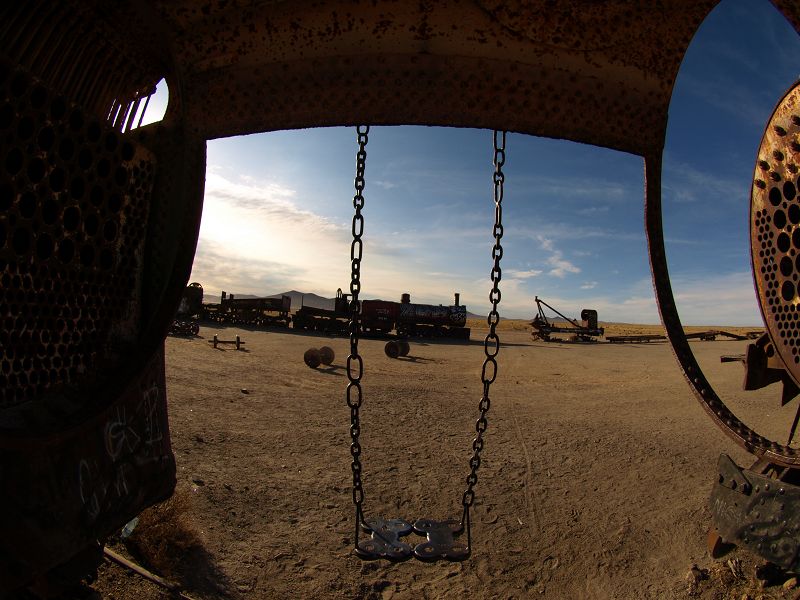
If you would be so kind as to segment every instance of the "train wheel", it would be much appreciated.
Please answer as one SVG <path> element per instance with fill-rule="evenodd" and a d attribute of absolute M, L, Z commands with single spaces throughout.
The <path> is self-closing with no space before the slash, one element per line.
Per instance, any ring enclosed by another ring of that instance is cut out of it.
<path fill-rule="evenodd" d="M 320 352 L 317 348 L 313 348 L 307 350 L 304 354 L 304 360 L 305 364 L 311 368 L 318 368 L 322 361 Z"/>
<path fill-rule="evenodd" d="M 321 363 L 327 366 L 332 364 L 335 357 L 335 354 L 333 349 L 327 346 L 324 346 L 319 349 L 319 352 Z"/>
<path fill-rule="evenodd" d="M 389 357 L 394 359 L 398 358 L 400 353 L 400 349 L 398 343 L 394 341 L 388 341 L 385 346 L 385 354 Z"/>

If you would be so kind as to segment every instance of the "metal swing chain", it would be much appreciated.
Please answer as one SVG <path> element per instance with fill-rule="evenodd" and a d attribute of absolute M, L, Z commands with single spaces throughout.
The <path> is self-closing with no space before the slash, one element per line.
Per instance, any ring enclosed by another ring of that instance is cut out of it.
<path fill-rule="evenodd" d="M 491 384 L 495 381 L 497 374 L 497 357 L 500 347 L 500 341 L 496 331 L 500 317 L 497 309 L 501 299 L 499 284 L 501 277 L 500 261 L 503 254 L 501 239 L 503 235 L 502 214 L 502 206 L 504 179 L 503 167 L 505 162 L 505 154 L 506 132 L 494 130 L 494 157 L 493 162 L 495 169 L 493 174 L 495 214 L 495 221 L 493 229 L 494 243 L 492 254 L 494 262 L 491 272 L 491 280 L 493 284 L 489 297 L 493 307 L 486 318 L 490 329 L 484 341 L 485 358 L 482 369 L 481 378 L 483 385 L 483 393 L 479 405 L 480 414 L 475 426 L 476 434 L 472 444 L 473 453 L 469 462 L 471 470 L 466 480 L 467 486 L 462 498 L 463 512 L 461 525 L 467 528 L 468 548 L 471 548 L 470 529 L 470 509 L 475 499 L 474 487 L 478 480 L 477 473 L 481 463 L 481 453 L 484 447 L 484 434 L 488 426 L 487 416 L 491 403 L 489 394 Z"/>
<path fill-rule="evenodd" d="M 347 373 L 349 381 L 346 391 L 347 403 L 351 412 L 351 421 L 350 432 L 351 442 L 350 451 L 352 458 L 351 468 L 353 477 L 352 495 L 355 508 L 355 527 L 354 546 L 358 547 L 359 528 L 363 519 L 362 505 L 364 494 L 361 477 L 362 473 L 361 455 L 359 410 L 362 404 L 362 395 L 361 380 L 363 373 L 363 362 L 358 350 L 360 323 L 360 308 L 359 295 L 361 287 L 360 280 L 360 269 L 363 251 L 362 237 L 364 229 L 364 219 L 361 213 L 364 205 L 363 191 L 365 186 L 366 146 L 368 142 L 369 126 L 357 126 L 357 140 L 359 148 L 356 157 L 356 176 L 354 182 L 355 192 L 353 203 L 355 211 L 352 222 L 351 265 L 351 277 L 350 290 L 351 294 L 349 331 L 350 335 L 350 354 L 347 359 Z"/>

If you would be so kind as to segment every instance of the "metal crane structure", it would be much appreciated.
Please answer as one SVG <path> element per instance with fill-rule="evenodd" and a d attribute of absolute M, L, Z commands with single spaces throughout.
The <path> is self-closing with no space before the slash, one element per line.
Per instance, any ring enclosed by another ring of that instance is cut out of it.
<path fill-rule="evenodd" d="M 714 519 L 725 541 L 740 543 L 787 566 L 797 568 L 796 478 L 800 452 L 787 441 L 768 439 L 740 420 L 710 385 L 687 343 L 670 286 L 661 215 L 662 158 L 670 99 L 680 64 L 695 33 L 719 0 L 605 0 L 471 0 L 368 2 L 360 0 L 239 0 L 234 2 L 185 0 L 32 0 L 3 4 L 0 19 L 0 403 L 0 594 L 41 583 L 56 585 L 92 572 L 102 556 L 98 543 L 146 507 L 170 496 L 175 488 L 175 461 L 170 445 L 163 344 L 189 278 L 202 214 L 207 140 L 229 136 L 318 126 L 407 124 L 483 128 L 570 140 L 641 155 L 645 174 L 645 230 L 657 302 L 669 342 L 693 392 L 713 423 L 760 461 L 752 470 L 722 461 L 713 506 Z M 800 161 L 800 87 L 779 98 L 754 165 L 750 222 L 754 277 L 767 332 L 748 352 L 748 379 L 754 387 L 782 381 L 789 401 L 800 380 L 798 262 L 794 260 L 800 237 L 797 172 Z M 169 105 L 163 121 L 139 128 L 139 116 L 162 78 L 169 87 Z M 800 31 L 800 5 L 794 0 L 771 0 L 796 31 Z M 773 508 L 767 521 L 757 509 L 764 502 Z"/>
<path fill-rule="evenodd" d="M 604 328 L 599 327 L 597 310 L 590 309 L 582 309 L 581 314 L 582 323 L 566 316 L 536 295 L 537 313 L 531 323 L 533 339 L 540 339 L 544 341 L 551 341 L 551 334 L 556 333 L 567 334 L 571 336 L 577 341 L 590 342 L 604 334 Z M 563 325 L 548 318 L 545 307 L 563 319 Z"/>

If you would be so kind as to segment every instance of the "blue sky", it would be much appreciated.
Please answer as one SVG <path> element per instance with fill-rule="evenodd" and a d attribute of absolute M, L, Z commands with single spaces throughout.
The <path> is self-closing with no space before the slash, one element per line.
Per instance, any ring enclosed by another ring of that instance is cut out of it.
<path fill-rule="evenodd" d="M 775 104 L 800 75 L 800 39 L 767 0 L 724 0 L 702 25 L 685 58 L 672 96 L 665 156 L 663 195 L 667 252 L 677 304 L 684 324 L 725 325 L 759 325 L 761 321 L 750 275 L 748 219 L 751 176 L 761 134 Z M 504 247 L 501 316 L 531 318 L 536 294 L 572 317 L 583 308 L 596 308 L 602 321 L 658 323 L 647 257 L 643 221 L 643 165 L 640 157 L 570 142 L 509 134 L 507 144 Z M 227 292 L 269 295 L 293 289 L 333 297 L 337 287 L 349 286 L 349 245 L 356 144 L 351 128 L 326 128 L 263 134 L 209 141 L 204 217 L 191 280 L 200 282 L 208 294 Z M 415 302 L 450 304 L 456 291 L 471 312 L 486 313 L 488 304 L 492 218 L 491 181 L 492 133 L 484 130 L 414 127 L 373 127 L 368 146 L 362 298 L 397 299 L 407 291 Z"/>

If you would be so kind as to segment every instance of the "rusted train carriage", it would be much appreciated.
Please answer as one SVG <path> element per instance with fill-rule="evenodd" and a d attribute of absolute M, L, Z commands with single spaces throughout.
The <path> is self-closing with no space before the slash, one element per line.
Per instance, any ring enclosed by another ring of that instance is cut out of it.
<path fill-rule="evenodd" d="M 700 404 L 718 427 L 763 463 L 760 476 L 723 463 L 720 485 L 744 507 L 765 491 L 762 473 L 796 472 L 800 455 L 794 447 L 759 435 L 735 416 L 707 381 L 684 336 L 669 281 L 661 220 L 662 156 L 671 91 L 690 40 L 718 0 L 612 0 L 588 3 L 580 0 L 460 0 L 384 3 L 337 0 L 322 2 L 196 2 L 192 0 L 33 0 L 4 3 L 0 13 L 0 330 L 0 594 L 35 583 L 56 585 L 90 573 L 100 558 L 99 542 L 147 506 L 171 495 L 176 479 L 166 410 L 163 341 L 190 275 L 202 208 L 206 139 L 273 130 L 361 123 L 441 125 L 498 129 L 589 143 L 643 156 L 646 179 L 645 224 L 657 303 L 676 356 Z M 754 386 L 780 380 L 796 387 L 800 380 L 800 360 L 783 323 L 795 318 L 797 264 L 785 260 L 794 225 L 777 216 L 783 205 L 798 202 L 783 184 L 797 161 L 797 91 L 791 91 L 768 125 L 754 175 L 752 222 L 754 261 L 761 266 L 753 272 L 769 335 L 754 349 L 748 366 Z M 137 129 L 136 117 L 162 78 L 170 85 L 170 104 L 163 122 Z M 771 0 L 797 31 L 800 27 L 800 8 L 795 0 Z M 761 549 L 762 538 L 745 535 L 741 542 Z M 768 535 L 786 539 L 795 534 L 779 527 Z M 797 553 L 775 558 L 796 567 Z M 748 515 L 734 514 L 740 526 Z"/>
<path fill-rule="evenodd" d="M 205 320 L 234 325 L 257 326 L 255 327 L 276 326 L 288 327 L 291 322 L 291 297 L 283 295 L 279 298 L 264 297 L 246 298 L 236 298 L 233 293 L 229 295 L 222 291 L 220 303 L 207 303 L 202 306 L 202 318 Z"/>
<path fill-rule="evenodd" d="M 459 304 L 459 294 L 455 294 L 455 304 L 451 306 L 416 304 L 410 302 L 410 294 L 402 294 L 401 302 L 378 300 L 361 300 L 361 328 L 365 333 L 386 334 L 393 332 L 402 337 L 446 337 L 462 339 L 469 339 L 470 330 L 466 326 L 467 308 Z M 304 306 L 299 309 L 292 318 L 294 328 L 328 333 L 345 334 L 348 330 L 350 294 L 344 294 L 339 288 L 332 309 Z"/>

